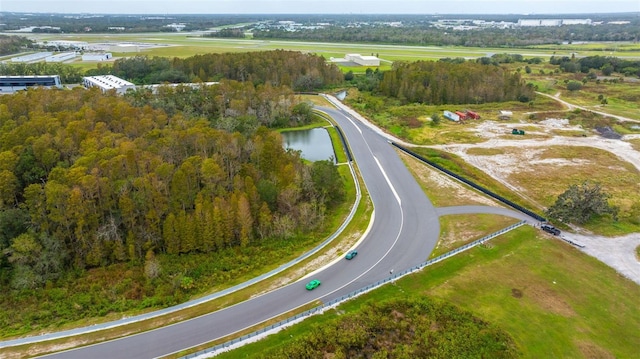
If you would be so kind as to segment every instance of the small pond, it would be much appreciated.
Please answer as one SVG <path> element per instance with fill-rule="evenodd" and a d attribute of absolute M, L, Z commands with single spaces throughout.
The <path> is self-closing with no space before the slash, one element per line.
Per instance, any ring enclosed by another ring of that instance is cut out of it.
<path fill-rule="evenodd" d="M 310 161 L 327 160 L 331 160 L 335 162 L 335 156 L 328 131 L 324 128 L 313 128 L 315 129 L 282 132 L 283 142 L 284 147 L 301 151 L 301 157 Z"/>

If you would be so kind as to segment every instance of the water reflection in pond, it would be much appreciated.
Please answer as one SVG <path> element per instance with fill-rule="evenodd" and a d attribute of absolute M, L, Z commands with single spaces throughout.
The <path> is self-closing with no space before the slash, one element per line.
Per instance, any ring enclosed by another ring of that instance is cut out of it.
<path fill-rule="evenodd" d="M 335 158 L 331 141 L 328 131 L 324 128 L 314 128 L 314 129 L 295 131 L 291 131 L 283 132 L 282 135 L 285 148 L 289 148 L 301 151 L 301 156 L 309 161 L 328 160 L 334 160 Z"/>

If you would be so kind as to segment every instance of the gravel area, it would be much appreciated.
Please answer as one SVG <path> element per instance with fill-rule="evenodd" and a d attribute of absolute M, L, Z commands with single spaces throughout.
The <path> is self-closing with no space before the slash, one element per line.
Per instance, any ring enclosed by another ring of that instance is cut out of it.
<path fill-rule="evenodd" d="M 585 246 L 582 251 L 598 259 L 618 271 L 619 273 L 637 283 L 640 284 L 640 262 L 635 254 L 636 247 L 640 246 L 640 233 L 634 233 L 629 235 L 618 237 L 605 237 L 593 235 L 585 235 L 563 232 L 562 237 L 572 240 Z"/>

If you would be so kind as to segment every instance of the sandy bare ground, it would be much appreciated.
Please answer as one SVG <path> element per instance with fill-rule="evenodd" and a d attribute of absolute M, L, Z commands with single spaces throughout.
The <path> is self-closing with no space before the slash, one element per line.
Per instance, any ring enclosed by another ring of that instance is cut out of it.
<path fill-rule="evenodd" d="M 507 124 L 488 121 L 477 126 L 474 130 L 481 136 L 487 138 L 486 142 L 475 144 L 458 144 L 431 146 L 457 155 L 490 175 L 494 178 L 513 190 L 523 195 L 523 191 L 508 180 L 510 174 L 523 169 L 532 163 L 538 163 L 552 161 L 556 165 L 580 165 L 584 160 L 541 159 L 537 157 L 547 146 L 588 146 L 611 152 L 621 159 L 632 164 L 640 171 L 640 153 L 626 140 L 639 137 L 637 135 L 625 136 L 620 140 L 606 139 L 596 135 L 585 137 L 565 137 L 556 135 L 552 137 L 535 139 L 516 139 L 500 138 L 518 125 L 511 123 Z M 585 246 L 582 250 L 586 253 L 597 258 L 613 268 L 626 277 L 640 284 L 640 263 L 635 255 L 635 248 L 640 246 L 640 232 L 620 237 L 610 238 L 588 234 L 572 233 L 564 232 L 564 237 Z M 526 124 L 527 128 L 538 127 L 533 131 L 529 130 L 526 134 L 550 136 L 552 131 L 556 132 L 564 130 L 571 131 L 580 129 L 569 125 L 569 121 L 564 119 L 549 119 L 536 124 Z M 468 153 L 470 149 L 475 148 L 496 149 L 494 148 L 526 148 L 517 158 L 511 153 L 507 155 L 475 156 Z"/>

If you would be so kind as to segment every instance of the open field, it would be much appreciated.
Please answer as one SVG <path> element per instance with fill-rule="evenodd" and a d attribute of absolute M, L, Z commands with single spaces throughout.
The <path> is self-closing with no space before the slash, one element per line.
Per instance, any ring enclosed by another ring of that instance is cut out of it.
<path fill-rule="evenodd" d="M 92 43 L 101 42 L 117 43 L 122 42 L 137 42 L 161 45 L 159 47 L 146 49 L 138 53 L 114 53 L 114 56 L 132 56 L 138 54 L 153 56 L 186 57 L 204 53 L 219 52 L 231 52 L 262 51 L 278 49 L 284 49 L 315 53 L 326 58 L 334 57 L 339 58 L 348 53 L 377 54 L 381 59 L 391 61 L 403 61 L 431 60 L 448 57 L 457 57 L 474 58 L 492 55 L 496 53 L 519 53 L 526 57 L 538 57 L 547 58 L 553 55 L 560 56 L 570 56 L 574 49 L 501 48 L 454 47 L 422 46 L 376 44 L 332 43 L 271 40 L 202 38 L 196 33 L 140 33 L 136 34 L 32 34 L 28 36 L 39 41 L 62 40 L 84 41 Z M 623 52 L 625 56 L 640 58 L 640 49 L 631 46 L 630 51 Z M 580 52 L 580 56 L 601 55 L 602 51 L 594 50 L 585 50 Z"/>
<path fill-rule="evenodd" d="M 480 169 L 524 198 L 537 208 L 544 208 L 553 204 L 558 195 L 566 190 L 570 185 L 589 180 L 601 183 L 604 191 L 612 195 L 610 202 L 620 208 L 620 222 L 608 223 L 604 218 L 589 224 L 586 228 L 597 233 L 609 235 L 617 235 L 640 231 L 638 207 L 640 200 L 640 153 L 623 140 L 607 140 L 587 131 L 584 136 L 573 137 L 573 133 L 583 127 L 570 125 L 569 120 L 550 119 L 526 125 L 531 128 L 525 136 L 504 135 L 513 124 L 507 124 L 487 122 L 470 130 L 480 133 L 485 141 L 474 144 L 450 144 L 435 147 L 459 156 L 466 162 Z M 569 135 L 561 133 L 565 130 L 569 130 Z M 536 136 L 532 140 L 528 134 Z"/>
<path fill-rule="evenodd" d="M 637 348 L 640 344 L 640 311 L 635 302 L 640 293 L 640 286 L 619 276 L 611 268 L 564 243 L 553 239 L 526 225 L 491 241 L 488 247 L 477 247 L 424 270 L 345 303 L 321 316 L 314 317 L 258 342 L 218 356 L 220 358 L 251 358 L 257 353 L 281 346 L 313 326 L 345 312 L 357 311 L 365 302 L 380 302 L 391 298 L 429 295 L 453 303 L 505 330 L 513 337 L 523 358 L 569 357 L 574 358 L 630 358 L 637 354 Z"/>

